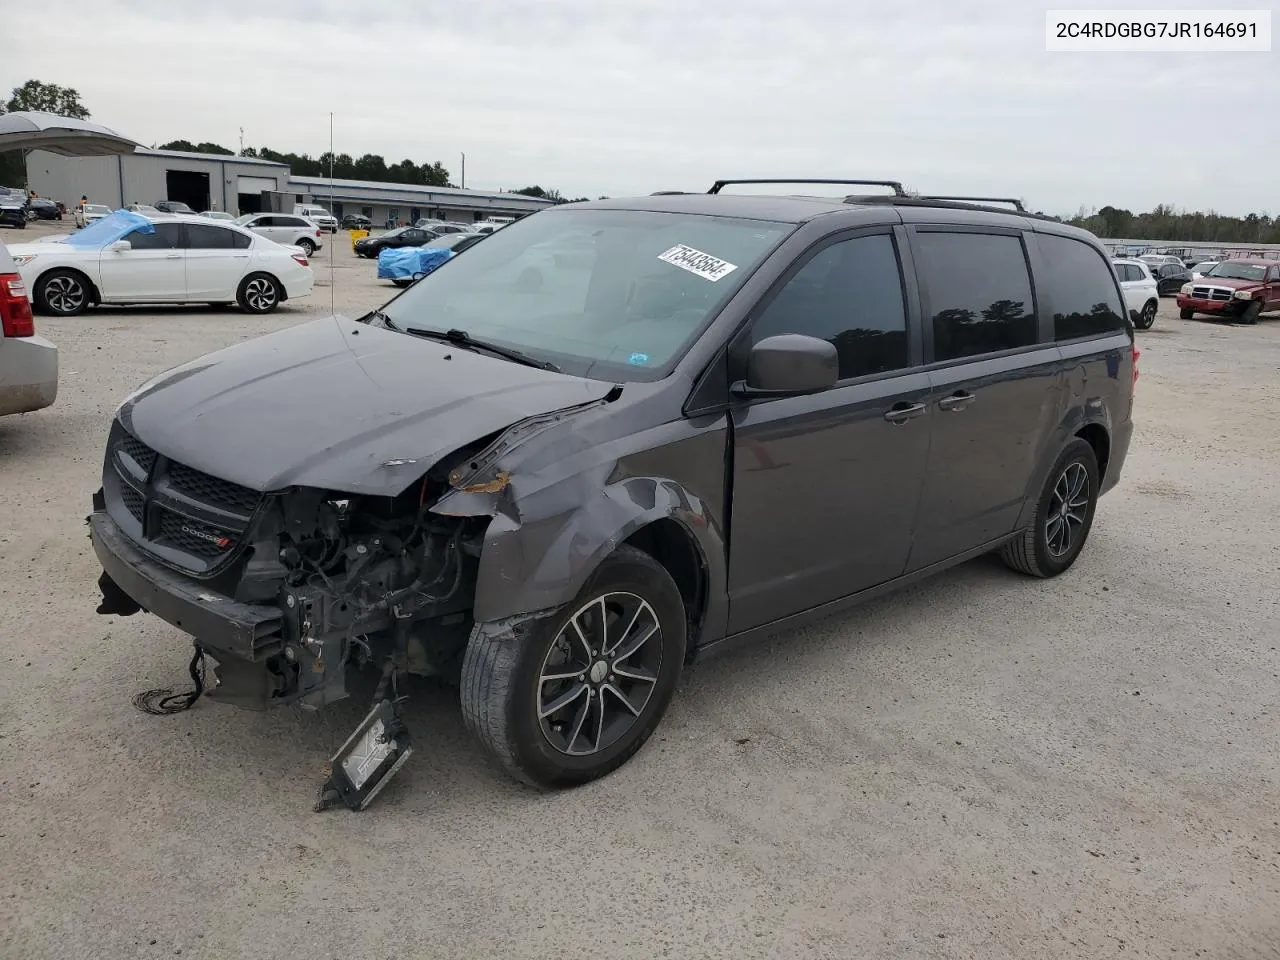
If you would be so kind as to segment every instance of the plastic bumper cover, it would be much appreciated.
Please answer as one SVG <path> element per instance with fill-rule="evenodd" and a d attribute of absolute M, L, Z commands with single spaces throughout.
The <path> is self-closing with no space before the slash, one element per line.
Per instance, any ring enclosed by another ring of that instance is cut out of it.
<path fill-rule="evenodd" d="M 199 583 L 180 576 L 145 555 L 118 528 L 96 501 L 95 511 L 89 518 L 91 542 L 106 576 L 145 610 L 191 635 L 220 660 L 228 658 L 259 662 L 280 651 L 282 623 L 279 607 L 245 604 L 209 591 Z"/>

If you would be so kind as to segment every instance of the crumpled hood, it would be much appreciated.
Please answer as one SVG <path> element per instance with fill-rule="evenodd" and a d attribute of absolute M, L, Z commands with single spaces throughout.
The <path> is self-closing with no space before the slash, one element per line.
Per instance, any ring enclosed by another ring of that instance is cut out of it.
<path fill-rule="evenodd" d="M 268 491 L 296 484 L 353 493 L 397 495 L 446 454 L 523 419 L 602 399 L 615 385 L 533 368 L 456 347 L 335 317 L 310 322 L 218 351 L 162 374 L 124 401 L 117 415 L 136 437 L 167 457 L 210 474 L 258 490 Z"/>

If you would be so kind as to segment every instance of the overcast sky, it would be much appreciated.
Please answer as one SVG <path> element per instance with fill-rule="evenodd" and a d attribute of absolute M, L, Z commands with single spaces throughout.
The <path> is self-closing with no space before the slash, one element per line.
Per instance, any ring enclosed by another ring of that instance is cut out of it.
<path fill-rule="evenodd" d="M 1280 53 L 1045 53 L 1044 7 L 1088 4 L 934 0 L 553 0 L 401 0 L 376 6 L 331 0 L 221 0 L 217 3 L 150 0 L 46 0 L 7 6 L 2 20 L 11 42 L 0 60 L 0 91 L 31 78 L 76 87 L 95 119 L 146 143 L 211 140 L 235 149 L 243 126 L 246 145 L 317 154 L 329 149 L 329 111 L 334 112 L 337 152 L 442 161 L 457 181 L 460 152 L 466 153 L 469 188 L 555 187 L 568 196 L 625 195 L 663 189 L 703 189 L 718 176 L 894 177 L 923 192 L 1013 195 L 1054 214 L 1110 204 L 1143 211 L 1159 203 L 1235 214 L 1280 207 L 1275 172 L 1280 167 Z"/>

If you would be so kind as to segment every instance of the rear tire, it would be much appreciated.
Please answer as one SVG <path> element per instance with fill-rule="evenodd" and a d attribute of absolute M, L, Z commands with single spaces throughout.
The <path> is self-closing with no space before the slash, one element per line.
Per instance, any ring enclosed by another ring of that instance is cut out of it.
<path fill-rule="evenodd" d="M 1239 318 L 1241 323 L 1248 325 L 1255 325 L 1262 311 L 1263 304 L 1259 301 L 1254 301 L 1248 305 Z"/>
<path fill-rule="evenodd" d="M 643 746 L 668 707 L 683 666 L 687 636 L 687 614 L 679 590 L 667 570 L 645 552 L 623 545 L 603 561 L 573 601 L 553 615 L 504 630 L 477 623 L 463 658 L 460 697 L 465 724 L 500 765 L 512 776 L 533 786 L 551 788 L 579 785 L 601 777 L 620 767 Z M 610 628 L 602 635 L 596 629 L 602 619 Z"/>
<path fill-rule="evenodd" d="M 1135 325 L 1139 329 L 1150 329 L 1154 323 L 1158 309 L 1158 304 L 1156 300 L 1152 300 L 1147 302 L 1141 312 Z"/>
<path fill-rule="evenodd" d="M 314 254 L 316 249 L 316 245 L 308 239 L 303 238 L 295 245 L 303 250 L 304 254 L 310 259 Z"/>
<path fill-rule="evenodd" d="M 1194 315 L 1194 310 L 1184 308 L 1180 310 L 1180 318 L 1183 320 L 1189 320 L 1193 319 Z"/>
<path fill-rule="evenodd" d="M 1031 576 L 1049 578 L 1063 573 L 1075 562 L 1087 539 L 1095 512 L 1100 483 L 1096 454 L 1088 442 L 1076 437 L 1065 448 L 1048 474 L 1031 524 L 1000 550 L 1001 559 L 1011 568 Z"/>
<path fill-rule="evenodd" d="M 247 312 L 255 314 L 266 314 L 275 310 L 283 298 L 279 282 L 273 277 L 264 273 L 254 273 L 245 278 L 242 282 L 237 293 L 237 301 L 241 308 Z"/>

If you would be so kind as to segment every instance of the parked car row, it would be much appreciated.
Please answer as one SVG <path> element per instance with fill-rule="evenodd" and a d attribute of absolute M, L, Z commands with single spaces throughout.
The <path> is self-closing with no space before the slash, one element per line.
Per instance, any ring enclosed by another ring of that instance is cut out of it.
<path fill-rule="evenodd" d="M 412 226 L 396 228 L 376 236 L 368 236 L 356 241 L 353 248 L 357 256 L 374 259 L 385 249 L 423 246 L 438 238 L 455 235 L 486 235 L 505 225 L 488 222 L 468 224 L 428 219 L 421 219 Z"/>

